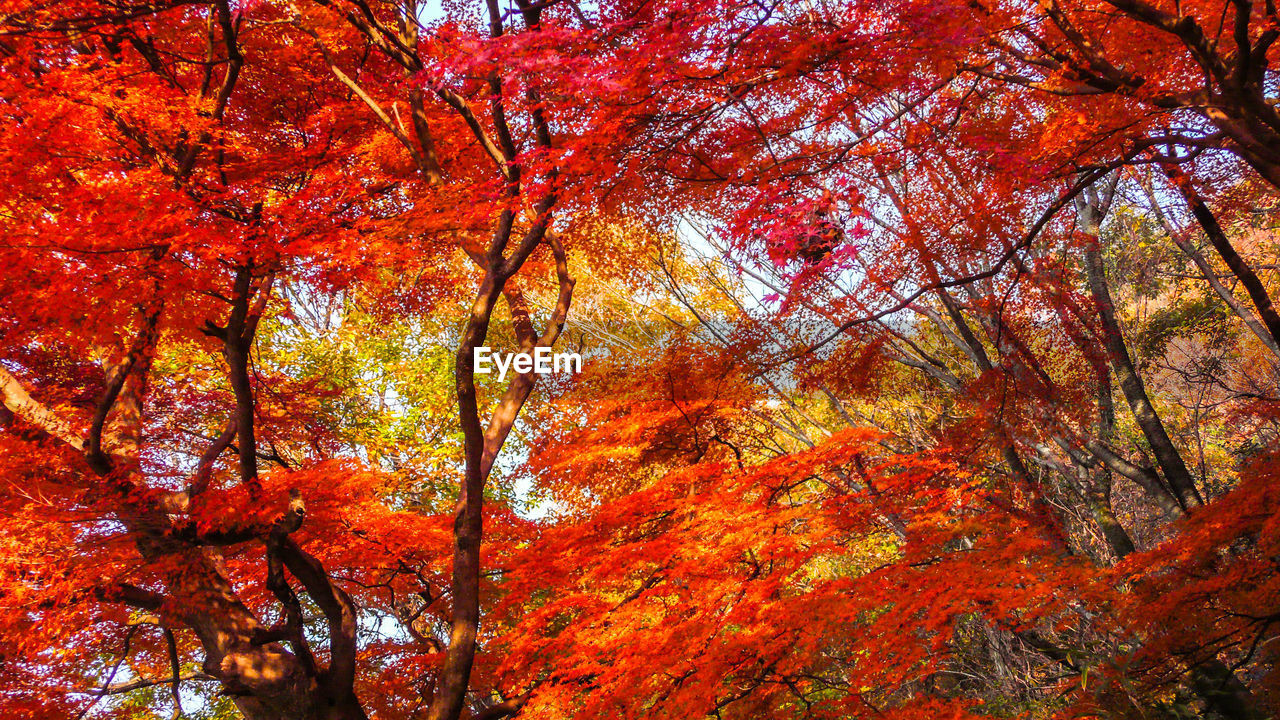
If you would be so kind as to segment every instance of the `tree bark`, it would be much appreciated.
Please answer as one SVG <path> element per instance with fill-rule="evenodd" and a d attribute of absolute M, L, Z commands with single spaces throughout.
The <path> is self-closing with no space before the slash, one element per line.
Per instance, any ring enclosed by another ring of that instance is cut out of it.
<path fill-rule="evenodd" d="M 1236 250 L 1224 232 L 1216 217 L 1210 210 L 1200 195 L 1191 184 L 1190 180 L 1178 167 L 1166 163 L 1161 166 L 1170 181 L 1182 196 L 1211 243 L 1229 269 L 1246 290 L 1271 338 L 1272 347 L 1280 346 L 1280 314 L 1276 310 L 1267 290 L 1255 272 Z"/>
<path fill-rule="evenodd" d="M 1092 473 L 1086 495 L 1086 499 L 1098 525 L 1116 558 L 1120 559 L 1135 551 L 1135 546 L 1131 537 L 1115 515 L 1111 500 L 1112 478 L 1110 469 L 1104 463 Z M 1115 415 L 1110 374 L 1104 363 L 1095 368 L 1097 378 L 1097 401 L 1099 418 L 1097 431 L 1100 442 L 1110 443 L 1114 434 Z"/>
<path fill-rule="evenodd" d="M 1182 236 L 1182 231 L 1175 225 L 1161 208 L 1157 199 L 1149 184 L 1144 183 L 1143 189 L 1146 194 L 1152 210 L 1171 239 L 1193 263 L 1204 276 L 1207 283 L 1232 311 L 1273 355 L 1280 357 L 1280 346 L 1270 332 L 1220 280 L 1218 274 L 1205 257 L 1192 243 Z"/>
<path fill-rule="evenodd" d="M 1180 506 L 1185 509 L 1203 504 L 1203 500 L 1179 452 L 1174 445 L 1160 417 L 1151 402 L 1143 382 L 1134 365 L 1120 330 L 1107 282 L 1097 235 L 1092 235 L 1090 244 L 1085 250 L 1085 267 L 1092 295 L 1099 314 L 1104 343 L 1113 372 L 1135 420 L 1151 448 L 1162 471 Z"/>

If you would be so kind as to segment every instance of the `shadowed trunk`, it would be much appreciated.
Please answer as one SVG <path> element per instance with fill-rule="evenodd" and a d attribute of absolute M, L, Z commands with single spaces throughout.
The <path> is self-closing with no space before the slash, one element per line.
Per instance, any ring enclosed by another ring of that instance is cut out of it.
<path fill-rule="evenodd" d="M 1182 508 L 1187 509 L 1204 503 L 1180 454 L 1174 445 L 1160 417 L 1151 402 L 1143 382 L 1135 367 L 1122 336 L 1107 283 L 1097 235 L 1085 250 L 1085 265 L 1091 292 L 1098 310 L 1103 339 L 1113 372 L 1135 420 L 1151 448 L 1165 478 Z"/>

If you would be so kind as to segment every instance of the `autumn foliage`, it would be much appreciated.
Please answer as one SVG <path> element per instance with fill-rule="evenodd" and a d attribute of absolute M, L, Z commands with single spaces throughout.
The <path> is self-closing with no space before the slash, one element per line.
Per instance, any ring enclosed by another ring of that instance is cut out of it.
<path fill-rule="evenodd" d="M 1280 75 L 1272 68 L 1280 18 L 1272 2 L 1156 0 L 613 1 L 223 0 L 0 1 L 0 712 L 5 718 L 530 719 L 627 718 L 1187 718 L 1259 720 L 1280 715 L 1280 259 Z M 485 374 L 473 365 L 477 347 L 581 352 L 582 372 Z"/>

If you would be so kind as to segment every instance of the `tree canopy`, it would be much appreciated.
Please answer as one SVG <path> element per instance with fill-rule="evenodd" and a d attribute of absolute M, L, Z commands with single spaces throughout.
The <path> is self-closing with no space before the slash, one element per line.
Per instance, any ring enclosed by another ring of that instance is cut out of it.
<path fill-rule="evenodd" d="M 1041 718 L 1260 720 L 1280 715 L 1280 309 L 1280 89 L 1277 6 L 1248 0 L 445 0 L 0 0 L 0 714 L 14 718 L 322 720 Z M 581 369 L 488 373 L 475 358 L 487 351 L 579 353 Z"/>

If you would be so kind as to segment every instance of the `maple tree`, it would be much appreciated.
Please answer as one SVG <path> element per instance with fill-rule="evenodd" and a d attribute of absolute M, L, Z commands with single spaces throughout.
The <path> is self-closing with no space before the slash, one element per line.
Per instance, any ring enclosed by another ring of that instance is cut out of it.
<path fill-rule="evenodd" d="M 31 3 L 0 4 L 0 258 L 0 707 L 11 717 L 477 718 L 664 717 L 1270 717 L 1279 710 L 1276 454 L 1280 318 L 1273 304 L 1280 155 L 1272 61 L 1280 19 L 1271 3 L 1142 1 L 733 3 L 703 0 L 419 4 L 416 0 Z M 574 376 L 477 374 L 473 351 L 487 345 L 525 352 L 570 343 L 589 360 Z"/>

